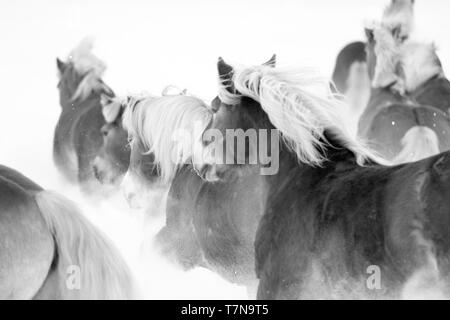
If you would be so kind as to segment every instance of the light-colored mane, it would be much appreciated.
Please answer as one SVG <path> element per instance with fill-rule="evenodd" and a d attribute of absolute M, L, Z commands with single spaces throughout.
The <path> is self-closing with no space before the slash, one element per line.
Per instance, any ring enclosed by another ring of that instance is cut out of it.
<path fill-rule="evenodd" d="M 331 92 L 329 81 L 317 75 L 310 69 L 290 70 L 283 70 L 266 66 L 258 66 L 234 70 L 233 83 L 239 94 L 232 94 L 221 85 L 219 96 L 224 103 L 234 104 L 244 95 L 258 101 L 274 126 L 281 132 L 284 142 L 296 155 L 299 161 L 311 165 L 320 166 L 326 159 L 323 151 L 328 145 L 323 132 L 328 129 L 347 148 L 355 154 L 358 164 L 362 165 L 369 159 L 380 161 L 371 151 L 353 137 L 346 129 L 345 123 L 341 116 L 344 105 L 341 99 Z"/>
<path fill-rule="evenodd" d="M 71 99 L 73 100 L 79 99 L 84 100 L 93 92 L 99 91 L 103 89 L 109 90 L 101 80 L 102 77 L 106 69 L 106 64 L 92 53 L 93 45 L 92 39 L 88 38 L 82 40 L 76 48 L 72 50 L 67 60 L 74 65 L 73 66 L 77 73 L 83 76 L 83 79 L 78 86 L 76 91 Z"/>
<path fill-rule="evenodd" d="M 403 48 L 402 67 L 405 79 L 405 87 L 408 92 L 412 92 L 432 78 L 436 76 L 445 77 L 443 69 L 436 51 L 436 46 L 432 43 L 406 42 Z"/>
<path fill-rule="evenodd" d="M 155 162 L 158 164 L 159 172 L 162 182 L 167 183 L 171 181 L 175 175 L 178 168 L 189 160 L 193 155 L 196 142 L 201 142 L 201 135 L 211 121 L 212 113 L 204 102 L 196 97 L 176 94 L 178 95 L 167 95 L 160 97 L 151 97 L 138 102 L 130 101 L 125 110 L 123 118 L 123 126 L 129 133 L 133 140 L 138 139 L 142 142 L 146 149 L 146 153 L 153 153 L 155 157 Z M 181 147 L 180 142 L 180 138 L 187 138 L 192 140 L 186 141 Z"/>
<path fill-rule="evenodd" d="M 403 84 L 402 79 L 398 73 L 401 67 L 402 51 L 402 46 L 394 38 L 390 30 L 380 26 L 373 30 L 375 42 L 374 51 L 377 58 L 374 75 L 372 82 L 372 86 L 375 88 L 384 88 L 394 84 L 402 91 Z"/>
<path fill-rule="evenodd" d="M 391 32 L 381 25 L 374 29 L 375 46 L 374 50 L 377 57 L 374 78 L 372 82 L 373 87 L 378 87 L 383 88 L 395 82 L 395 88 L 401 93 L 413 91 L 433 77 L 438 76 L 444 76 L 443 70 L 436 52 L 436 46 L 432 43 L 422 43 L 412 40 L 407 40 L 402 43 L 396 42 Z"/>
<path fill-rule="evenodd" d="M 383 13 L 382 20 L 383 26 L 392 31 L 396 29 L 399 31 L 398 35 L 400 39 L 404 39 L 409 37 L 413 31 L 414 27 L 414 0 L 391 0 L 390 5 L 386 7 Z"/>

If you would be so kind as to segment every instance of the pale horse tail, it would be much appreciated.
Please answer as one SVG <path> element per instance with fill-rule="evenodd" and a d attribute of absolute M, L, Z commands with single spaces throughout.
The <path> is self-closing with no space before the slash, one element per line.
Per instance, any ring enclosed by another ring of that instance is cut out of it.
<path fill-rule="evenodd" d="M 82 215 L 76 204 L 55 192 L 47 191 L 36 193 L 35 199 L 47 225 L 51 231 L 55 240 L 55 258 L 54 267 L 50 272 L 40 292 L 41 298 L 62 299 L 129 299 L 134 297 L 134 288 L 130 270 L 118 251 L 100 231 Z"/>
<path fill-rule="evenodd" d="M 403 148 L 399 154 L 393 159 L 393 164 L 399 164 L 409 162 L 419 161 L 419 160 L 433 156 L 440 152 L 439 147 L 439 143 L 438 138 L 435 132 L 431 129 L 427 127 L 421 126 L 415 126 L 406 132 L 404 136 L 401 141 Z"/>

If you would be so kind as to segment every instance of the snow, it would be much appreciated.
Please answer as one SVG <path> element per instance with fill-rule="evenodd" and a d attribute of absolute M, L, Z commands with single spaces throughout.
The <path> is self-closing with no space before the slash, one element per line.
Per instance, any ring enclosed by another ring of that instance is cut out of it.
<path fill-rule="evenodd" d="M 142 248 L 162 221 L 144 222 L 142 215 L 130 211 L 119 197 L 97 205 L 86 202 L 74 188 L 64 185 L 59 179 L 51 158 L 53 131 L 60 111 L 57 88 L 56 57 L 65 58 L 70 50 L 86 35 L 96 38 L 95 53 L 109 65 L 104 80 L 119 94 L 146 91 L 157 94 L 167 85 L 172 84 L 185 89 L 209 101 L 216 95 L 216 62 L 219 55 L 227 61 L 245 64 L 258 64 L 267 60 L 273 53 L 277 53 L 279 64 L 286 66 L 309 66 L 317 68 L 324 74 L 331 75 L 336 54 L 348 42 L 363 39 L 363 21 L 379 17 L 388 0 L 290 0 L 244 0 L 213 1 L 201 0 L 185 1 L 165 0 L 141 1 L 137 0 L 107 1 L 51 0 L 33 1 L 18 0 L 0 2 L 0 94 L 0 163 L 14 167 L 44 186 L 58 191 L 78 201 L 89 218 L 111 236 L 132 266 L 143 289 L 142 298 L 189 298 L 234 299 L 247 298 L 246 289 L 228 283 L 207 270 L 197 269 L 186 273 L 166 263 L 153 252 L 142 255 Z M 422 38 L 435 41 L 445 68 L 450 50 L 450 41 L 447 36 L 449 0 L 419 1 L 416 5 L 417 31 Z"/>

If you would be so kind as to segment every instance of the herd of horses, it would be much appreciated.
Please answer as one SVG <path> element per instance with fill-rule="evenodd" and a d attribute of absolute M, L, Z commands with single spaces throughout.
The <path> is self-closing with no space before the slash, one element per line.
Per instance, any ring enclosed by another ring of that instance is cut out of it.
<path fill-rule="evenodd" d="M 153 207 L 155 199 L 149 195 L 156 189 L 168 189 L 165 201 L 165 224 L 154 239 L 155 247 L 169 260 L 187 270 L 196 267 L 208 268 L 229 281 L 247 287 L 250 297 L 259 299 L 364 298 L 408 298 L 410 292 L 430 290 L 444 296 L 450 294 L 450 104 L 450 82 L 446 79 L 434 45 L 414 39 L 414 0 L 391 0 L 380 21 L 366 26 L 366 41 L 348 44 L 339 54 L 331 82 L 305 69 L 284 69 L 276 67 L 276 55 L 261 65 L 238 67 L 230 65 L 220 58 L 217 65 L 219 82 L 217 97 L 209 104 L 185 91 L 165 92 L 160 96 L 144 94 L 119 97 L 101 80 L 106 65 L 91 53 L 92 43 L 85 41 L 72 51 L 67 61 L 57 60 L 61 113 L 54 135 L 54 163 L 66 180 L 78 185 L 87 196 L 107 196 L 111 190 L 121 189 L 131 207 Z M 0 165 L 0 298 L 114 299 L 133 298 L 135 294 L 132 276 L 126 264 L 109 240 L 86 219 L 74 203 L 62 196 L 44 189 L 15 170 Z M 227 145 L 237 146 L 239 137 L 226 135 L 231 132 L 277 132 L 267 137 L 256 135 L 256 141 L 245 140 L 246 152 L 217 153 L 223 146 L 223 139 L 211 138 L 210 132 L 221 134 Z M 260 174 L 269 164 L 262 159 L 262 147 L 276 145 L 277 172 L 270 174 Z M 379 268 L 381 285 L 375 289 L 367 285 L 368 270 Z M 174 135 L 177 131 L 190 139 L 181 147 Z M 78 286 L 69 280 L 80 275 Z"/>

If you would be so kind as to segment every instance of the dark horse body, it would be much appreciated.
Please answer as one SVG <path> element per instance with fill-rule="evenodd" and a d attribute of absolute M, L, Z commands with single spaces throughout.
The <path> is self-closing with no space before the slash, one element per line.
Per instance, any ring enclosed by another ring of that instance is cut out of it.
<path fill-rule="evenodd" d="M 96 189 L 91 185 L 96 181 L 94 176 L 93 163 L 96 156 L 102 145 L 103 139 L 101 129 L 105 122 L 102 114 L 101 99 L 101 95 L 105 94 L 109 96 L 114 96 L 112 90 L 103 83 L 101 79 L 95 79 L 96 86 L 92 88 L 87 88 L 89 94 L 75 96 L 81 85 L 88 86 L 91 84 L 85 83 L 86 77 L 97 77 L 89 72 L 83 74 L 75 68 L 74 63 L 70 61 L 65 63 L 58 60 L 58 67 L 60 75 L 60 82 L 58 86 L 60 93 L 61 114 L 55 129 L 53 155 L 56 166 L 66 179 L 72 182 L 80 183 L 85 190 L 92 191 Z"/>
<path fill-rule="evenodd" d="M 44 190 L 38 185 L 18 172 L 5 166 L 0 167 L 0 299 L 87 299 L 126 298 L 131 296 L 132 284 L 128 269 L 119 254 L 95 227 L 85 219 L 73 203 L 61 196 Z M 75 266 L 81 269 L 78 280 L 80 287 L 71 287 L 69 281 Z"/>
<path fill-rule="evenodd" d="M 204 266 L 216 272 L 231 282 L 245 285 L 250 289 L 255 289 L 256 281 L 254 270 L 254 248 L 253 244 L 259 219 L 263 211 L 263 205 L 266 194 L 260 183 L 262 179 L 256 171 L 241 178 L 226 182 L 210 183 L 200 178 L 191 164 L 184 163 L 174 169 L 172 177 L 167 181 L 170 185 L 166 205 L 166 224 L 157 235 L 156 242 L 162 253 L 188 269 L 197 266 Z M 131 136 L 131 154 L 129 170 L 123 183 L 134 180 L 132 177 L 143 178 L 149 183 L 155 183 L 158 171 L 164 176 L 164 166 L 156 161 L 161 158 L 159 148 L 152 136 L 163 135 L 160 131 L 170 127 L 169 134 L 179 129 L 180 124 L 192 127 L 195 121 L 188 116 L 186 121 L 178 118 L 178 114 L 202 114 L 198 119 L 212 115 L 203 102 L 192 108 L 192 97 L 173 96 L 160 98 L 154 101 L 149 100 L 138 105 L 129 104 L 124 115 L 125 125 Z M 145 137 L 137 132 L 143 122 L 152 116 L 157 119 L 168 112 L 174 120 L 164 123 L 153 133 L 144 125 Z M 158 101 L 169 101 L 179 101 L 176 109 L 166 102 L 158 104 Z M 154 158 L 142 158 L 150 148 L 154 154 Z M 166 150 L 172 147 L 165 143 L 161 145 Z M 152 201 L 147 197 L 146 201 L 152 205 Z M 152 141 L 153 145 L 148 146 L 148 141 Z M 142 113 L 149 110 L 152 114 Z"/>
<path fill-rule="evenodd" d="M 186 268 L 198 266 L 204 266 L 218 273 L 231 282 L 246 285 L 250 287 L 255 286 L 256 279 L 254 271 L 254 239 L 258 223 L 263 213 L 263 205 L 266 193 L 261 183 L 262 179 L 257 173 L 246 177 L 228 182 L 209 183 L 201 179 L 194 171 L 191 165 L 186 165 L 180 169 L 172 183 L 167 202 L 166 215 L 166 225 L 158 235 L 157 240 L 164 253 L 173 257 Z"/>
<path fill-rule="evenodd" d="M 314 168 L 298 164 L 293 156 L 287 153 L 282 154 L 282 168 L 278 175 L 270 178 L 268 182 L 271 186 L 265 214 L 261 221 L 256 239 L 256 271 L 260 280 L 258 299 L 269 299 L 323 298 L 324 293 L 333 298 L 358 297 L 377 297 L 380 293 L 399 298 L 401 287 L 417 270 L 428 267 L 430 250 L 438 254 L 438 266 L 445 280 L 449 275 L 450 229 L 450 152 L 415 163 L 393 167 L 374 166 L 362 167 L 358 166 L 352 153 L 344 149 L 337 150 L 329 149 L 327 155 L 329 160 L 323 168 Z M 365 287 L 365 281 L 369 276 L 367 271 L 370 266 L 378 266 L 381 271 L 381 291 Z M 321 288 L 318 283 L 330 283 Z"/>
<path fill-rule="evenodd" d="M 377 164 L 372 156 L 366 157 L 362 165 L 360 156 L 366 152 L 352 145 L 351 138 L 336 128 L 323 131 L 324 148 L 317 149 L 326 158 L 320 167 L 301 160 L 293 147 L 280 144 L 279 171 L 275 174 L 262 177 L 262 187 L 267 193 L 264 209 L 255 240 L 256 264 L 256 273 L 260 281 L 258 291 L 258 299 L 337 298 L 360 297 L 399 297 L 411 290 L 420 291 L 438 285 L 441 279 L 447 291 L 450 287 L 450 152 L 444 153 L 418 162 L 390 167 Z M 298 108 L 309 108 L 302 104 L 304 91 L 300 91 L 298 97 L 288 100 L 281 96 L 268 100 L 276 105 L 263 104 L 253 98 L 264 99 L 265 95 L 284 84 L 287 92 L 297 93 L 295 86 L 289 89 L 289 81 L 278 80 L 271 71 L 252 67 L 243 71 L 235 77 L 230 72 L 230 87 L 236 86 L 235 96 L 242 98 L 221 103 L 210 128 L 219 129 L 274 129 L 272 111 L 283 110 L 283 104 L 293 100 L 299 102 Z M 207 179 L 231 176 L 237 170 L 242 170 L 237 165 L 207 163 L 197 165 L 197 170 Z M 380 286 L 372 287 L 369 278 L 373 269 L 379 269 Z M 310 143 L 306 137 L 299 144 Z M 294 121 L 294 115 L 290 114 L 287 119 Z M 310 110 L 318 109 L 320 105 L 314 105 Z M 318 96 L 317 101 L 322 102 L 324 98 Z M 328 105 L 330 113 L 334 106 Z M 311 103 L 315 99 L 308 96 Z"/>

